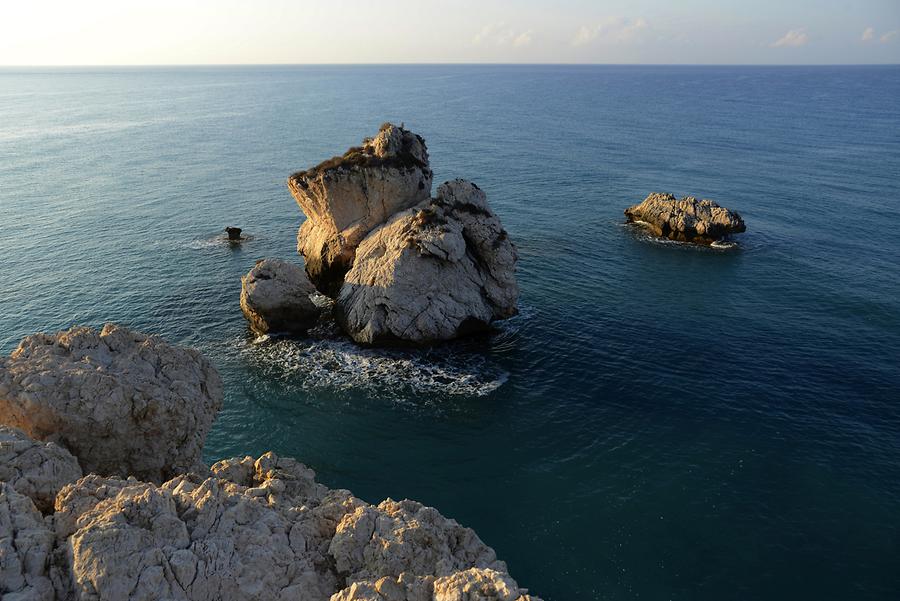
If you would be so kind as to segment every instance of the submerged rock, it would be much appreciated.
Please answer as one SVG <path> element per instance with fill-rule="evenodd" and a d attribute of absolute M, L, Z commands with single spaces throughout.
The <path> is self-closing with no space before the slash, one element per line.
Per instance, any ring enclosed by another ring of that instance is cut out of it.
<path fill-rule="evenodd" d="M 85 472 L 106 475 L 132 476 L 159 483 L 173 476 L 196 468 L 200 461 L 203 442 L 223 399 L 221 379 L 208 360 L 197 351 L 168 345 L 158 337 L 135 332 L 108 323 L 100 332 L 87 327 L 76 327 L 55 335 L 39 334 L 26 337 L 9 357 L 0 359 L 0 423 L 20 428 L 32 438 L 57 442 L 75 455 Z"/>
<path fill-rule="evenodd" d="M 517 252 L 495 214 L 490 210 L 484 192 L 471 182 L 456 180 L 439 186 L 436 197 L 395 215 L 384 225 L 372 232 L 358 247 L 354 264 L 347 274 L 336 303 L 337 319 L 356 342 L 367 344 L 402 342 L 421 344 L 449 339 L 486 328 L 491 321 L 516 315 L 518 291 L 515 275 Z"/>
<path fill-rule="evenodd" d="M 684 197 L 679 200 L 672 194 L 652 193 L 641 203 L 625 210 L 625 214 L 631 222 L 639 222 L 656 235 L 674 240 L 702 244 L 710 244 L 734 233 L 744 232 L 746 228 L 743 220 L 739 214 L 724 208 L 711 200 L 700 200 L 694 197 Z"/>
<path fill-rule="evenodd" d="M 301 267 L 278 259 L 264 259 L 257 262 L 247 275 L 241 278 L 242 286 L 240 301 L 241 308 L 253 331 L 259 334 L 265 334 L 270 332 L 303 333 L 316 324 L 319 314 L 319 310 L 309 297 L 315 290 Z"/>
<path fill-rule="evenodd" d="M 432 184 L 432 173 L 424 140 L 419 136 L 401 127 L 385 123 L 374 138 L 365 140 L 361 147 L 350 148 L 344 155 L 326 161 L 311 169 L 293 174 L 288 181 L 288 187 L 307 218 L 298 232 L 298 252 L 304 256 L 308 275 L 315 286 L 330 297 L 336 295 L 342 283 L 344 275 L 353 263 L 356 247 L 370 231 L 398 211 L 408 208 L 429 197 Z"/>
<path fill-rule="evenodd" d="M 19 493 L 28 496 L 39 510 L 45 513 L 52 512 L 54 500 L 60 489 L 67 484 L 73 482 L 83 475 L 77 460 L 68 450 L 54 443 L 34 441 L 18 428 L 0 425 L 0 482 L 6 482 Z"/>

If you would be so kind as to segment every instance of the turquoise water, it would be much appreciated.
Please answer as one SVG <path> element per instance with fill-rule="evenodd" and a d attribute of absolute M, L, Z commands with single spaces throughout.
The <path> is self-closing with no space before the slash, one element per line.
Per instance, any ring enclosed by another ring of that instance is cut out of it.
<path fill-rule="evenodd" d="M 207 442 L 207 460 L 271 449 L 308 462 L 328 485 L 347 487 L 366 500 L 413 497 L 474 528 L 507 562 L 519 582 L 547 599 L 888 599 L 900 597 L 900 203 L 900 68 L 776 68 L 419 66 L 0 70 L 0 351 L 7 353 L 28 333 L 116 321 L 203 349 L 224 374 L 226 404 Z M 333 334 L 307 340 L 254 343 L 238 308 L 239 278 L 261 256 L 295 258 L 295 232 L 303 218 L 285 187 L 287 174 L 355 145 L 386 119 L 404 123 L 427 139 L 437 182 L 465 176 L 482 186 L 520 250 L 521 313 L 492 337 L 414 353 L 362 351 Z M 654 190 L 710 197 L 742 213 L 749 227 L 736 249 L 718 250 L 655 242 L 623 224 L 622 210 Z M 218 238 L 224 225 L 240 225 L 252 239 L 235 248 Z"/>

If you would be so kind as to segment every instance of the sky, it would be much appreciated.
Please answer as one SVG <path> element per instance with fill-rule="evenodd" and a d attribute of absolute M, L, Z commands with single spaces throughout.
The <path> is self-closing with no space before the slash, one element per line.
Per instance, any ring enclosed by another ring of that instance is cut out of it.
<path fill-rule="evenodd" d="M 523 0 L 519 2 L 491 0 L 440 2 L 425 0 L 333 0 L 320 2 L 279 0 L 153 0 L 0 0 L 0 65 L 302 64 L 307 63 L 512 63 L 791 64 L 900 63 L 900 0 Z"/>

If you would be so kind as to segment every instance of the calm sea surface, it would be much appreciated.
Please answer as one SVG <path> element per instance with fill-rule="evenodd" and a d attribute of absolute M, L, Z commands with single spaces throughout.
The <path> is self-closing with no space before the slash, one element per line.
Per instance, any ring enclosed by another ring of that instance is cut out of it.
<path fill-rule="evenodd" d="M 900 68 L 765 68 L 418 66 L 0 70 L 0 352 L 9 353 L 26 334 L 114 320 L 198 348 L 211 357 L 226 381 L 226 403 L 208 439 L 207 460 L 274 449 L 316 468 L 322 481 L 374 502 L 386 497 L 419 499 L 476 530 L 507 561 L 518 582 L 551 601 L 583 599 L 898 599 L 900 590 Z M 437 183 L 459 176 L 482 186 L 520 250 L 521 313 L 492 337 L 419 353 L 364 351 L 339 338 L 254 343 L 238 308 L 239 278 L 260 257 L 296 259 L 295 233 L 303 218 L 284 184 L 289 173 L 344 151 L 387 120 L 404 123 L 427 139 Z M 653 241 L 623 225 L 622 210 L 654 190 L 704 196 L 741 212 L 750 228 L 734 250 L 710 250 Z M 225 225 L 240 225 L 253 239 L 235 248 L 217 238 Z"/>

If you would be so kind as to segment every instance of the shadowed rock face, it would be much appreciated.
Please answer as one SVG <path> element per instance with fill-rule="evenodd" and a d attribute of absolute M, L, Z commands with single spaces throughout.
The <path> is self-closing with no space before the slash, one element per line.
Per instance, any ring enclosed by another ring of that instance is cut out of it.
<path fill-rule="evenodd" d="M 515 315 L 518 291 L 515 275 L 517 252 L 497 218 L 488 206 L 484 192 L 471 182 L 456 180 L 439 186 L 436 197 L 395 215 L 384 225 L 372 232 L 358 247 L 354 264 L 348 273 L 336 303 L 336 316 L 343 327 L 358 343 L 373 344 L 400 342 L 421 344 L 450 339 L 485 328 L 491 321 Z"/>
<path fill-rule="evenodd" d="M 694 197 L 686 197 L 679 199 L 670 194 L 652 193 L 641 203 L 625 210 L 625 214 L 631 222 L 640 222 L 656 235 L 674 240 L 702 244 L 710 244 L 731 234 L 744 232 L 746 228 L 741 216 L 737 213 L 721 207 L 712 200 L 699 200 Z"/>
<path fill-rule="evenodd" d="M 28 496 L 39 510 L 45 513 L 52 512 L 55 497 L 63 486 L 78 479 L 83 475 L 76 458 L 64 448 L 56 444 L 36 441 L 29 438 L 23 431 L 13 427 L 0 425 L 0 482 L 6 482 L 19 493 Z"/>
<path fill-rule="evenodd" d="M 28 497 L 16 491 L 10 483 L 0 482 L 0 597 L 14 601 L 52 601 L 56 599 L 49 575 L 48 564 L 53 545 L 53 535 L 40 513 Z"/>
<path fill-rule="evenodd" d="M 20 428 L 32 438 L 57 442 L 74 454 L 86 473 L 128 476 L 159 482 L 195 468 L 200 462 L 203 443 L 223 399 L 221 379 L 208 360 L 197 351 L 168 345 L 158 337 L 141 334 L 108 323 L 101 332 L 85 327 L 78 327 L 53 335 L 39 334 L 26 337 L 9 357 L 0 358 L 0 423 Z"/>
<path fill-rule="evenodd" d="M 298 252 L 304 256 L 308 275 L 315 286 L 326 295 L 335 296 L 340 288 L 344 275 L 352 265 L 357 246 L 368 233 L 396 212 L 415 205 L 431 195 L 432 173 L 424 140 L 406 129 L 385 123 L 375 137 L 364 141 L 361 147 L 351 148 L 343 156 L 330 159 L 311 169 L 293 174 L 288 181 L 288 187 L 307 218 L 298 233 Z"/>
<path fill-rule="evenodd" d="M 265 259 L 257 262 L 247 275 L 242 277 L 242 288 L 240 300 L 240 306 L 253 331 L 259 334 L 265 334 L 270 332 L 303 333 L 316 324 L 320 311 L 309 297 L 316 291 L 300 266 L 276 259 Z"/>

